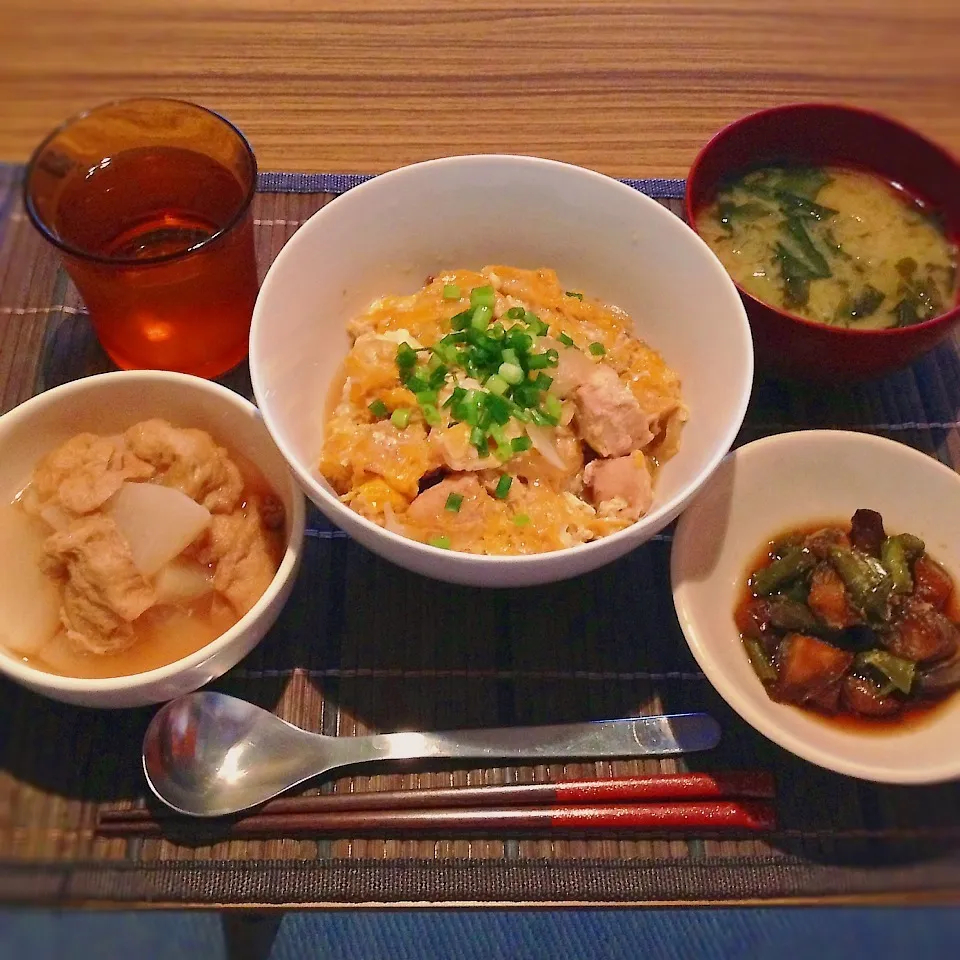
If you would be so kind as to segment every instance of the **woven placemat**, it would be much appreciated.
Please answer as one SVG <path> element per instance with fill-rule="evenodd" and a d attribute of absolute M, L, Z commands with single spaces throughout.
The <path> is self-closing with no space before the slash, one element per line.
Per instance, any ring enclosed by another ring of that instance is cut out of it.
<path fill-rule="evenodd" d="M 531 781 L 600 774 L 761 766 L 778 775 L 781 833 L 761 840 L 479 837 L 468 839 L 229 840 L 198 832 L 137 840 L 98 838 L 93 831 L 98 804 L 141 803 L 145 789 L 139 767 L 139 747 L 151 710 L 97 712 L 56 704 L 0 679 L 0 900 L 43 903 L 206 904 L 725 902 L 885 895 L 939 897 L 960 891 L 960 785 L 902 789 L 870 785 L 823 771 L 785 753 L 746 726 L 712 690 L 690 656 L 673 613 L 668 574 L 669 530 L 615 564 L 571 582 L 529 590 L 482 591 L 440 584 L 397 569 L 367 552 L 315 513 L 310 517 L 305 560 L 293 598 L 262 645 L 215 686 L 268 707 L 293 722 L 329 734 L 562 722 L 649 712 L 707 709 L 721 719 L 726 735 L 717 751 L 685 760 L 602 763 L 486 770 L 435 768 L 427 772 L 343 778 L 319 789 L 336 791 Z M 19 197 L 20 168 L 0 166 L 0 411 L 60 383 L 111 368 L 90 330 L 82 305 L 53 254 L 25 219 Z M 960 348 L 952 341 L 903 372 L 872 384 L 831 392 L 759 380 L 739 442 L 802 427 L 847 427 L 892 437 L 960 467 Z M 254 209 L 261 272 L 309 214 L 365 177 L 262 174 Z M 630 181 L 679 215 L 682 181 Z M 250 397 L 248 375 L 241 368 L 223 381 Z"/>

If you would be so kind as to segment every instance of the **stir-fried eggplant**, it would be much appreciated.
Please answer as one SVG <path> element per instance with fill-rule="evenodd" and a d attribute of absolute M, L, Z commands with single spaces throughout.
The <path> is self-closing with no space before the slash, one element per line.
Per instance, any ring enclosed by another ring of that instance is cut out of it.
<path fill-rule="evenodd" d="M 749 573 L 748 593 L 736 610 L 735 619 L 752 666 L 772 698 L 831 714 L 844 713 L 876 718 L 896 716 L 912 705 L 940 698 L 960 687 L 960 629 L 945 613 L 954 585 L 948 574 L 926 554 L 923 541 L 908 532 L 888 536 L 879 512 L 860 508 L 852 518 L 849 532 L 837 527 L 791 532 L 773 543 L 764 561 Z"/>

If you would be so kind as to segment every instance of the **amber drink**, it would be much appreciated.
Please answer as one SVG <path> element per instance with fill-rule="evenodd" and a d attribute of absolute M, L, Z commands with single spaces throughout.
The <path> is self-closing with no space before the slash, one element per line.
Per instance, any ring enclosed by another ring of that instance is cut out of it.
<path fill-rule="evenodd" d="M 204 108 L 180 101 L 143 99 L 105 105 L 63 125 L 38 148 L 30 163 L 25 183 L 25 205 L 34 224 L 60 251 L 66 268 L 84 301 L 100 343 L 118 366 L 130 369 L 169 369 L 213 378 L 238 364 L 246 355 L 250 322 L 258 287 L 250 206 L 256 183 L 256 160 L 244 137 L 225 120 Z"/>

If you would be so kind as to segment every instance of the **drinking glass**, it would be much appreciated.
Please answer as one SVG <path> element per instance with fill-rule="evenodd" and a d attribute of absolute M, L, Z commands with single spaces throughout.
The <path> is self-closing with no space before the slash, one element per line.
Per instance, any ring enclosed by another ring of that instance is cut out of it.
<path fill-rule="evenodd" d="M 256 158 L 242 134 L 224 118 L 198 105 L 172 99 L 137 99 L 105 104 L 64 123 L 38 147 L 28 165 L 24 189 L 27 214 L 42 235 L 59 249 L 65 266 L 84 301 L 98 340 L 120 368 L 174 370 L 212 378 L 234 367 L 246 356 L 250 323 L 258 288 L 251 211 L 257 176 Z"/>

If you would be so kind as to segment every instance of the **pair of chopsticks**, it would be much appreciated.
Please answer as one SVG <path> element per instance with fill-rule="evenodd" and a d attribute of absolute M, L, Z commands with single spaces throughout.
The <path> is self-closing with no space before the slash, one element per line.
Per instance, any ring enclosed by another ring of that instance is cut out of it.
<path fill-rule="evenodd" d="M 540 783 L 319 795 L 272 800 L 242 819 L 199 822 L 222 828 L 231 837 L 280 837 L 333 834 L 412 834 L 438 831 L 448 833 L 522 831 L 543 834 L 597 832 L 635 832 L 665 834 L 692 834 L 722 832 L 769 832 L 776 826 L 774 777 L 765 771 L 739 771 L 720 773 L 680 773 Z M 173 824 L 198 823 L 168 810 L 133 809 L 100 811 L 97 832 L 106 836 L 160 836 Z"/>

